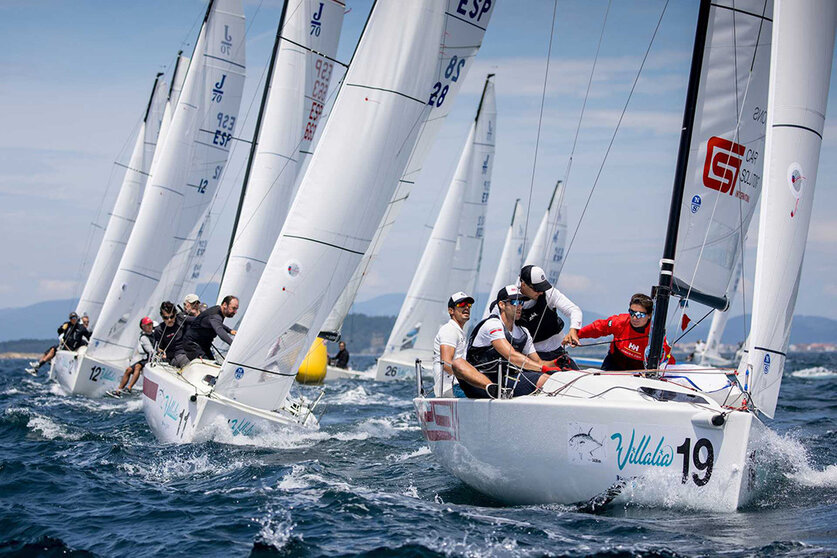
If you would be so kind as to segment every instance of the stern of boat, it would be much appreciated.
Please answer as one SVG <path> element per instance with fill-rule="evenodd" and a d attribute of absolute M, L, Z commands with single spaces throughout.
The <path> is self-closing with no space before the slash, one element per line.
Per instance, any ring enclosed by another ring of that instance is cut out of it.
<path fill-rule="evenodd" d="M 123 365 L 102 361 L 86 355 L 86 346 L 76 351 L 58 350 L 53 360 L 51 370 L 51 376 L 69 393 L 93 397 L 99 397 L 104 396 L 105 392 L 117 388 L 127 364 Z"/>

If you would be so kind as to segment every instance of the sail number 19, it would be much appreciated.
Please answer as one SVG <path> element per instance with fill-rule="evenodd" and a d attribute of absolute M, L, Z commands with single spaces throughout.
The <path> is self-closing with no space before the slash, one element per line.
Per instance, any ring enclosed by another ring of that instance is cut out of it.
<path fill-rule="evenodd" d="M 691 478 L 695 485 L 700 486 L 706 485 L 709 481 L 712 474 L 714 463 L 714 449 L 711 442 L 705 438 L 701 438 L 696 442 L 691 452 L 691 439 L 687 437 L 683 443 L 675 451 L 683 456 L 682 483 L 687 483 L 689 477 L 690 465 L 694 463 L 694 468 L 699 471 L 705 471 L 702 477 L 696 473 L 692 473 Z"/>

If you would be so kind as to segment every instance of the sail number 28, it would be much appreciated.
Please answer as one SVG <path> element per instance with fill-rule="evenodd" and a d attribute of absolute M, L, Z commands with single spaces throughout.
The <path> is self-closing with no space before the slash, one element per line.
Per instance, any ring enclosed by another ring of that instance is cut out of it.
<path fill-rule="evenodd" d="M 687 437 L 683 443 L 675 451 L 683 456 L 682 483 L 687 483 L 689 477 L 690 465 L 693 463 L 696 470 L 701 471 L 705 471 L 702 477 L 696 473 L 692 473 L 691 477 L 696 486 L 704 486 L 709 482 L 712 472 L 714 464 L 714 449 L 710 440 L 703 438 L 699 439 L 694 445 L 694 449 L 690 452 L 691 446 L 691 439 Z"/>

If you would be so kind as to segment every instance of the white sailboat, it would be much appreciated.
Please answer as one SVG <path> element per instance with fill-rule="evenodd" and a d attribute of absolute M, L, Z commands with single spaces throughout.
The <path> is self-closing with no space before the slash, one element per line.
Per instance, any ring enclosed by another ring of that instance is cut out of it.
<path fill-rule="evenodd" d="M 153 159 L 149 178 L 135 224 L 105 301 L 89 347 L 80 353 L 58 351 L 53 362 L 53 375 L 63 387 L 72 393 L 97 396 L 115 388 L 136 347 L 140 317 L 154 313 L 161 301 L 152 297 L 165 268 L 184 240 L 202 218 L 216 189 L 228 157 L 243 88 L 244 72 L 244 18 L 240 0 L 212 0 L 209 4 L 182 89 L 159 153 Z"/>
<path fill-rule="evenodd" d="M 804 2 L 777 0 L 773 11 L 770 2 L 742 2 L 726 3 L 702 1 L 686 107 L 697 107 L 700 61 L 738 63 L 746 76 L 772 35 L 765 174 L 756 278 L 756 294 L 749 355 L 737 376 L 718 370 L 690 371 L 679 365 L 667 370 L 662 378 L 620 375 L 587 371 L 554 373 L 540 394 L 508 400 L 468 400 L 419 397 L 414 401 L 423 433 L 435 457 L 454 474 L 473 487 L 503 501 L 516 503 L 585 502 L 600 506 L 627 491 L 632 501 L 651 505 L 676 503 L 681 496 L 691 504 L 733 510 L 747 501 L 758 487 L 754 451 L 765 428 L 757 415 L 774 416 L 810 216 L 832 63 L 837 4 L 828 1 Z M 682 190 L 676 187 L 658 294 L 672 287 L 677 230 Z M 705 147 L 716 135 L 697 126 L 693 137 L 687 108 L 675 183 L 698 178 L 686 174 L 688 150 L 696 144 Z M 658 361 L 664 329 L 655 322 L 648 362 Z M 752 88 L 739 105 L 746 116 L 765 106 L 762 94 L 756 103 Z M 728 180 L 720 185 L 747 194 L 747 180 Z M 731 31 L 734 17 L 735 37 L 727 36 L 726 47 L 719 33 Z M 730 56 L 728 48 L 737 48 L 739 56 Z M 705 300 L 714 295 L 709 290 L 700 296 Z M 705 78 L 729 74 L 710 72 Z M 740 388 L 747 399 L 735 395 Z M 709 163 L 716 160 L 710 149 Z"/>
<path fill-rule="evenodd" d="M 254 434 L 285 425 L 317 426 L 311 406 L 287 397 L 298 368 L 329 313 L 365 253 L 415 147 L 419 132 L 433 107 L 451 102 L 480 45 L 492 9 L 488 2 L 480 9 L 449 2 L 407 0 L 378 3 L 374 6 L 333 109 L 244 318 L 222 366 L 194 361 L 178 376 L 153 367 L 145 375 L 143 407 L 149 426 L 160 440 L 182 442 L 219 435 Z"/>
<path fill-rule="evenodd" d="M 537 230 L 534 238 L 525 258 L 524 265 L 535 265 L 541 267 L 552 285 L 557 285 L 563 261 L 567 237 L 567 211 L 563 201 L 565 187 L 560 179 L 556 184 L 550 202 Z M 505 284 L 513 284 L 518 280 L 516 275 L 511 282 Z"/>
<path fill-rule="evenodd" d="M 490 190 L 496 132 L 496 106 L 492 74 L 486 79 L 476 116 L 459 159 L 457 167 L 401 309 L 388 339 L 384 353 L 378 360 L 375 380 L 411 379 L 417 358 L 429 364 L 432 360 L 434 338 L 440 326 L 447 321 L 447 301 L 451 292 L 461 291 L 472 292 L 476 282 L 483 237 L 486 206 Z"/>
<path fill-rule="evenodd" d="M 488 317 L 493 299 L 502 287 L 516 283 L 520 270 L 526 236 L 526 221 L 524 208 L 522 207 L 520 199 L 516 199 L 511 222 L 506 236 L 498 265 L 488 293 L 488 298 L 482 316 L 482 320 Z"/>

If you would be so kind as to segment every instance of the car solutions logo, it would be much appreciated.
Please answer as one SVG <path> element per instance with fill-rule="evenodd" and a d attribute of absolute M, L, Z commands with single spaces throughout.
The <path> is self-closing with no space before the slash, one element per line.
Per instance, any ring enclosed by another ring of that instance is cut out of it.
<path fill-rule="evenodd" d="M 720 137 L 714 136 L 707 141 L 707 152 L 703 175 L 703 182 L 706 187 L 724 193 L 733 194 L 745 151 L 744 146 Z"/>

